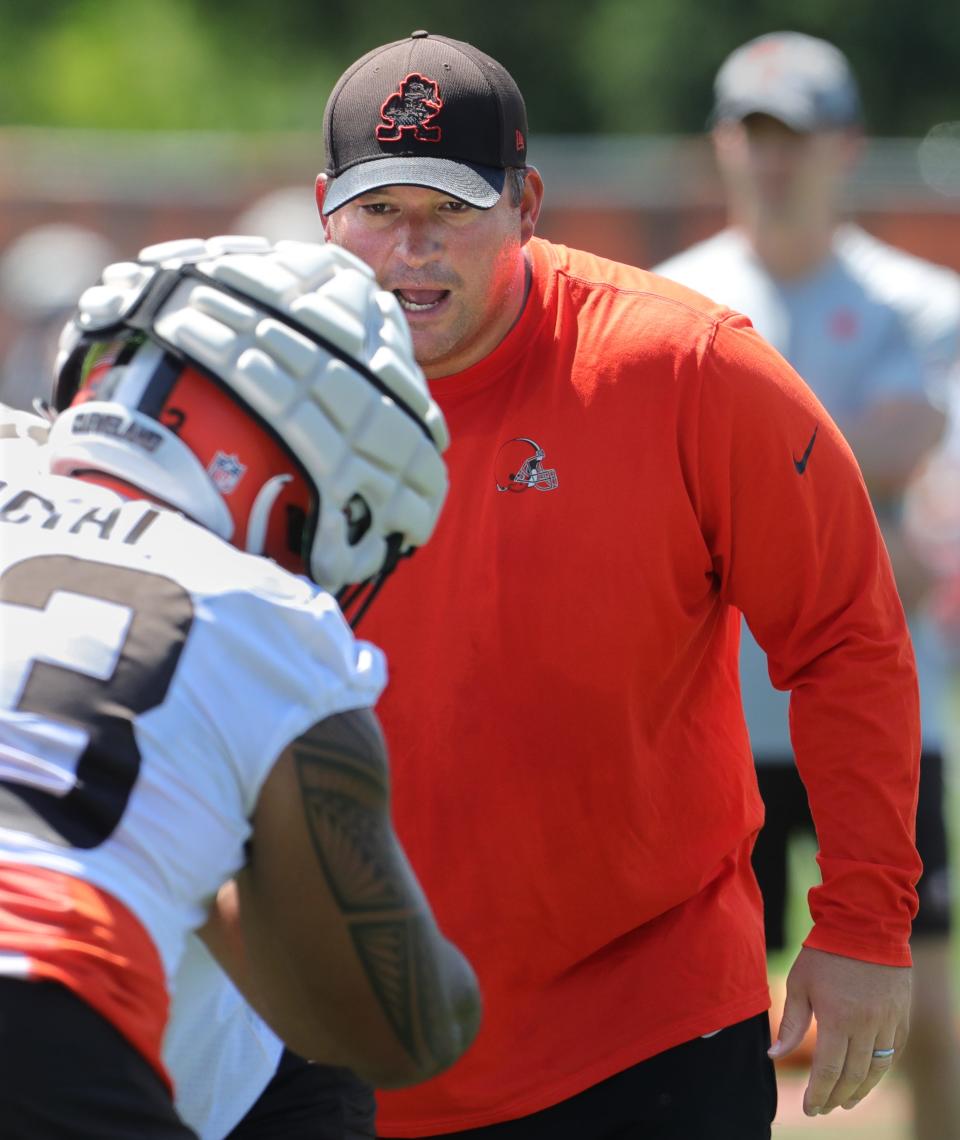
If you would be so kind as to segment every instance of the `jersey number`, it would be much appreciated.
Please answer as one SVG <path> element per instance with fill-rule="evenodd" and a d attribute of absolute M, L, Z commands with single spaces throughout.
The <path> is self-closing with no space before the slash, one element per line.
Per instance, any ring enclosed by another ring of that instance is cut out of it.
<path fill-rule="evenodd" d="M 0 780 L 0 825 L 32 834 L 54 845 L 93 848 L 104 842 L 119 824 L 139 773 L 141 757 L 134 731 L 134 719 L 164 702 L 194 616 L 190 594 L 169 578 L 140 570 L 56 555 L 18 561 L 0 574 L 0 603 L 24 608 L 32 635 L 18 700 L 9 704 L 13 712 L 31 713 L 80 730 L 85 743 L 76 759 L 72 789 L 61 795 L 18 781 Z M 92 598 L 115 620 L 100 623 L 70 605 Z"/>

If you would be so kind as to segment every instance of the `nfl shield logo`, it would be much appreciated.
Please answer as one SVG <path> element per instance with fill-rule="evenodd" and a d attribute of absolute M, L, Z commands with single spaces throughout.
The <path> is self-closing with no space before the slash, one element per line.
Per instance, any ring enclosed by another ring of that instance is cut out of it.
<path fill-rule="evenodd" d="M 246 467 L 241 463 L 236 455 L 229 455 L 219 450 L 215 455 L 208 468 L 208 473 L 221 494 L 227 495 L 233 492 L 246 471 Z"/>

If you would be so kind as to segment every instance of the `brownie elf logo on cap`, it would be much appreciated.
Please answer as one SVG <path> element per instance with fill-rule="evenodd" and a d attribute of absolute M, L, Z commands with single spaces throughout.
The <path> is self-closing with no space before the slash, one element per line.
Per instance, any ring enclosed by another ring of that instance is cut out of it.
<path fill-rule="evenodd" d="M 381 142 L 398 141 L 404 131 L 411 132 L 415 140 L 439 143 L 443 134 L 439 126 L 430 125 L 432 120 L 436 118 L 443 105 L 437 82 L 417 73 L 411 73 L 402 80 L 397 91 L 391 94 L 383 104 L 380 111 L 382 122 L 376 127 L 376 137 Z"/>
<path fill-rule="evenodd" d="M 345 71 L 331 93 L 323 116 L 327 180 L 322 210 L 326 216 L 365 193 L 393 185 L 421 186 L 440 191 L 483 210 L 497 204 L 503 191 L 507 169 L 526 165 L 527 120 L 523 99 L 512 77 L 499 63 L 469 44 L 418 30 L 407 38 L 372 50 Z"/>

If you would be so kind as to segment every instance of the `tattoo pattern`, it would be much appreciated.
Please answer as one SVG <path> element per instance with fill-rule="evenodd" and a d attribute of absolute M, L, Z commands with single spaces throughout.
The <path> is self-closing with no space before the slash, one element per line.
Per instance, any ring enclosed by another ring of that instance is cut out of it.
<path fill-rule="evenodd" d="M 444 1051 L 441 1026 L 446 1025 L 447 1012 L 436 961 L 436 936 L 413 877 L 387 823 L 388 795 L 386 759 L 376 719 L 365 709 L 325 719 L 292 745 L 310 839 L 326 880 L 348 924 L 351 939 L 377 1001 L 406 1051 L 420 1064 Z"/>

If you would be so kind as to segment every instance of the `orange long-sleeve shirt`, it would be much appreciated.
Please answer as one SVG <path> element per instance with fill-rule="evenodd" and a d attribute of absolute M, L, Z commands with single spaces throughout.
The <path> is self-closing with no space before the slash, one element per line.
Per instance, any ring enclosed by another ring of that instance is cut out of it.
<path fill-rule="evenodd" d="M 392 677 L 380 709 L 392 755 L 397 827 L 446 932 L 471 957 L 483 988 L 486 1019 L 476 1044 L 451 1071 L 421 1086 L 380 1096 L 379 1131 L 384 1136 L 422 1136 L 483 1125 L 537 1111 L 673 1045 L 756 1014 L 768 1006 L 760 897 L 750 868 L 750 850 L 763 816 L 738 694 L 738 608 L 768 653 L 774 681 L 793 690 L 791 718 L 797 757 L 817 823 L 823 884 L 813 894 L 812 947 L 886 964 L 906 964 L 919 864 L 913 841 L 919 738 L 915 671 L 901 608 L 864 486 L 848 448 L 812 393 L 742 317 L 642 271 L 534 240 L 532 292 L 518 323 L 491 356 L 466 371 L 430 384 L 451 426 L 451 493 L 433 541 L 400 570 L 366 618 L 363 632 L 388 650 Z M 539 484 L 517 492 L 517 474 Z"/>

